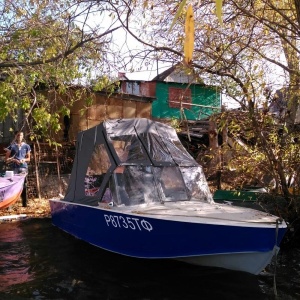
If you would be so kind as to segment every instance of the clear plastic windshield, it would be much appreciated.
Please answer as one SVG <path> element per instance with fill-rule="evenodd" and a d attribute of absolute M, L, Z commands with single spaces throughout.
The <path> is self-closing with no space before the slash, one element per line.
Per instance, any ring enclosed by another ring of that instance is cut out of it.
<path fill-rule="evenodd" d="M 190 200 L 197 201 L 204 201 L 213 202 L 211 194 L 208 187 L 203 173 L 201 167 L 188 167 L 182 168 L 174 166 L 168 167 L 136 166 L 119 166 L 114 172 L 111 178 L 110 185 L 113 201 L 118 205 L 124 205 L 128 206 L 146 203 L 163 202 L 186 201 Z"/>
<path fill-rule="evenodd" d="M 111 142 L 119 158 L 122 163 L 135 164 L 146 162 L 150 165 L 150 162 L 147 155 L 144 151 L 142 146 L 139 140 L 136 135 L 129 135 L 125 136 L 111 136 Z"/>
<path fill-rule="evenodd" d="M 197 201 L 203 201 L 207 202 L 212 203 L 214 202 L 213 197 L 210 191 L 205 175 L 201 166 L 196 166 L 198 167 L 180 167 L 181 173 L 183 177 L 188 194 L 190 200 Z"/>

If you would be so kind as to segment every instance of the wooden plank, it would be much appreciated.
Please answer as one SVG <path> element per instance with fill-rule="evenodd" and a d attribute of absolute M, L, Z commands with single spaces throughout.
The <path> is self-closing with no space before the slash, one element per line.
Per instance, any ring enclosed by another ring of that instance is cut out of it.
<path fill-rule="evenodd" d="M 110 98 L 108 102 L 107 111 L 108 118 L 113 119 L 118 119 L 123 117 L 123 101 L 119 99 L 114 99 Z"/>
<path fill-rule="evenodd" d="M 136 102 L 134 101 L 124 101 L 123 112 L 124 119 L 125 118 L 135 118 L 137 110 L 136 106 Z"/>
<path fill-rule="evenodd" d="M 36 181 L 36 185 L 38 196 L 38 197 L 41 201 L 41 193 L 40 186 L 39 173 L 38 164 L 37 159 L 38 161 L 37 154 L 37 148 L 35 143 L 34 146 L 34 159 L 35 165 Z"/>
<path fill-rule="evenodd" d="M 136 102 L 136 117 L 144 118 L 148 118 L 151 119 L 151 103 L 141 102 Z"/>

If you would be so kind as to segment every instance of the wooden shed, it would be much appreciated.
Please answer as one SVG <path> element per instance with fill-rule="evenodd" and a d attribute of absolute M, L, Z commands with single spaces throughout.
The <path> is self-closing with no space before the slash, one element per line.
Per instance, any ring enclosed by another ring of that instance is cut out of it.
<path fill-rule="evenodd" d="M 72 87 L 72 91 L 69 91 L 64 101 L 69 102 L 73 101 L 73 98 L 76 98 L 70 110 L 70 116 L 61 116 L 61 124 L 62 130 L 54 136 L 56 141 L 61 143 L 76 140 L 77 133 L 95 126 L 107 119 L 124 118 L 133 118 L 140 117 L 151 118 L 151 111 L 152 103 L 156 98 L 145 95 L 134 95 L 126 93 L 121 90 L 113 93 L 108 93 L 104 91 L 100 92 L 89 92 L 85 90 L 81 90 L 81 87 Z M 53 106 L 54 111 L 59 108 Z"/>

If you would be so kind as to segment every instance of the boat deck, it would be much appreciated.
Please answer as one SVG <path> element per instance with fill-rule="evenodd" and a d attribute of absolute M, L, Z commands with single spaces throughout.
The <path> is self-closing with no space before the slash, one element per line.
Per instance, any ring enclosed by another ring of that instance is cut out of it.
<path fill-rule="evenodd" d="M 246 224 L 253 223 L 256 227 L 259 223 L 264 224 L 273 224 L 278 222 L 279 217 L 257 210 L 223 204 L 199 202 L 183 201 L 181 202 L 167 202 L 163 204 L 158 203 L 144 204 L 133 206 L 110 207 L 110 209 L 120 212 L 127 213 L 133 213 L 141 215 L 148 215 L 153 217 L 158 216 L 165 219 L 172 218 L 175 216 L 184 218 L 182 220 L 186 219 L 188 217 L 190 222 L 193 219 L 201 219 L 201 222 L 206 223 L 205 219 L 210 223 L 212 219 L 217 223 L 226 221 L 229 222 L 248 223 Z"/>

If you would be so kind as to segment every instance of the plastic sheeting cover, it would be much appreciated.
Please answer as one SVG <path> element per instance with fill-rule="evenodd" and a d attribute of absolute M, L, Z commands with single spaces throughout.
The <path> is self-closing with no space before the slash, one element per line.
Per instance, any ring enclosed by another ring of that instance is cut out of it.
<path fill-rule="evenodd" d="M 182 145 L 179 140 L 175 130 L 171 127 L 167 125 L 146 119 L 124 119 L 120 120 L 110 120 L 105 122 L 105 126 L 107 137 L 113 146 L 122 164 L 130 164 L 155 165 L 159 166 L 166 165 L 173 166 L 177 165 L 182 166 L 196 166 L 198 165 L 192 157 Z"/>

